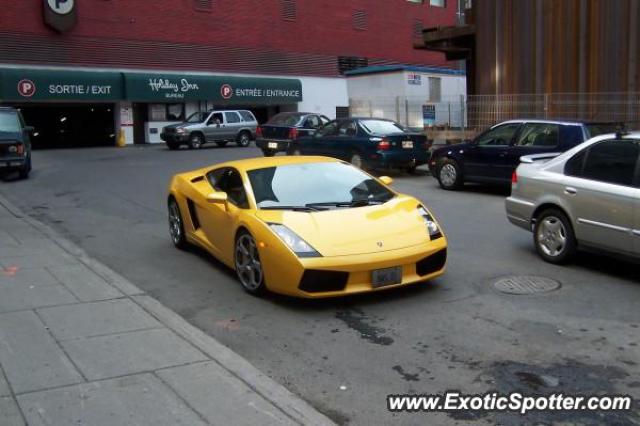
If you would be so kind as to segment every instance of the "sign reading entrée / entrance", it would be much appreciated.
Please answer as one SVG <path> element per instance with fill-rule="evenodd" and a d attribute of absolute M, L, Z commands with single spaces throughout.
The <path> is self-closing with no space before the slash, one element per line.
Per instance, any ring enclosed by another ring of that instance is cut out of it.
<path fill-rule="evenodd" d="M 77 22 L 77 13 L 76 0 L 43 0 L 44 14 L 44 19 L 45 23 L 58 32 L 66 32 L 73 28 Z"/>

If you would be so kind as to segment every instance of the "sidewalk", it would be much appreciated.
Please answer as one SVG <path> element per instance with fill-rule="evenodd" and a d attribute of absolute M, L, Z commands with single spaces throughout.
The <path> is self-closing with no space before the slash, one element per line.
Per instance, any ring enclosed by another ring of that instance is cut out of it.
<path fill-rule="evenodd" d="M 309 405 L 263 374 L 241 357 L 191 325 L 116 273 L 87 256 L 81 249 L 59 236 L 48 227 L 28 217 L 0 196 L 0 425 L 130 425 L 252 425 L 283 424 L 326 425 L 333 423 Z"/>

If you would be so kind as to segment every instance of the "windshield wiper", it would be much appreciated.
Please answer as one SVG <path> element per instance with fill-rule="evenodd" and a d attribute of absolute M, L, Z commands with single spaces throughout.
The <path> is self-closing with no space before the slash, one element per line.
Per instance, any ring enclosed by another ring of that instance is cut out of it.
<path fill-rule="evenodd" d="M 357 200 L 349 202 L 331 202 L 309 203 L 304 206 L 311 207 L 325 206 L 346 207 L 360 207 L 374 205 L 378 205 L 382 204 L 387 201 L 376 200 L 363 199 Z"/>
<path fill-rule="evenodd" d="M 307 206 L 274 206 L 258 207 L 262 210 L 288 210 L 304 212 L 309 212 L 327 210 L 319 207 L 306 205 Z"/>

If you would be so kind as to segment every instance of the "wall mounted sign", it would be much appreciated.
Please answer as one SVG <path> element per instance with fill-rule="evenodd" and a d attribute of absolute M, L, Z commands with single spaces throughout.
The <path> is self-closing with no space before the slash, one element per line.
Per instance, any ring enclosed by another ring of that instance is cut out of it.
<path fill-rule="evenodd" d="M 0 69 L 0 95 L 3 100 L 22 101 L 37 101 L 50 100 L 73 101 L 116 101 L 124 98 L 122 79 L 121 73 L 111 72 L 67 71 L 57 70 L 14 69 Z"/>
<path fill-rule="evenodd" d="M 435 124 L 436 116 L 436 112 L 435 105 L 433 104 L 426 104 L 422 106 L 423 119 L 423 123 L 425 128 L 429 127 L 433 127 Z"/>
<path fill-rule="evenodd" d="M 61 32 L 67 32 L 75 26 L 77 22 L 77 0 L 43 0 L 43 15 L 45 24 L 46 24 L 56 31 Z"/>
<path fill-rule="evenodd" d="M 408 74 L 407 75 L 407 81 L 409 85 L 422 85 L 421 75 L 420 74 L 410 73 Z"/>

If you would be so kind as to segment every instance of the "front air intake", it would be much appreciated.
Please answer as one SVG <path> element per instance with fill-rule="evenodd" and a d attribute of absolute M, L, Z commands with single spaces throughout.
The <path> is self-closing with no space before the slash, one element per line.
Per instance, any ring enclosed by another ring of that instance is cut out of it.
<path fill-rule="evenodd" d="M 299 289 L 306 292 L 313 293 L 336 291 L 341 291 L 345 289 L 349 276 L 349 272 L 314 270 L 306 270 L 300 282 Z"/>
<path fill-rule="evenodd" d="M 444 249 L 437 252 L 432 255 L 421 260 L 416 263 L 416 271 L 419 276 L 425 276 L 436 272 L 440 270 L 445 266 L 447 257 L 447 251 L 448 250 Z"/>

